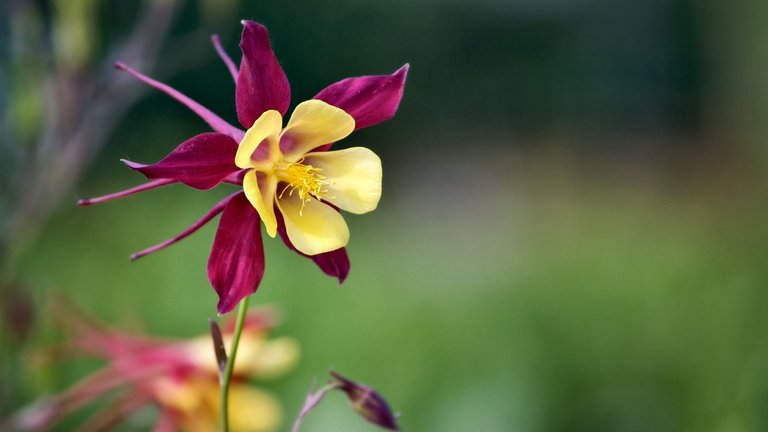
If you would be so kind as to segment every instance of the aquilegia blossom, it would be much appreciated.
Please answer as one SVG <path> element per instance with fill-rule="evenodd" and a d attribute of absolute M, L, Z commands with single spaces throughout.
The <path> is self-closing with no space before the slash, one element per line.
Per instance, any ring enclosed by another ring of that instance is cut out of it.
<path fill-rule="evenodd" d="M 163 339 L 127 332 L 108 326 L 78 310 L 70 310 L 64 306 L 58 306 L 61 327 L 73 336 L 72 353 L 79 352 L 108 361 L 106 365 L 64 392 L 50 397 L 25 409 L 0 426 L 1 430 L 37 431 L 48 430 L 64 419 L 87 406 L 110 401 L 78 430 L 111 430 L 151 405 L 159 412 L 154 431 L 216 431 L 221 416 L 218 367 L 209 335 L 179 340 Z M 230 388 L 231 424 L 232 431 L 249 431 L 272 432 L 279 429 L 282 415 L 280 403 L 274 395 L 264 388 L 248 384 L 253 380 L 262 381 L 282 377 L 297 364 L 300 349 L 296 341 L 288 337 L 272 337 L 270 333 L 277 321 L 274 313 L 268 309 L 255 309 L 248 314 L 240 340 L 239 354 L 234 366 L 234 380 Z M 224 327 L 224 339 L 231 341 L 234 330 L 233 322 Z"/>
<path fill-rule="evenodd" d="M 224 52 L 215 36 L 212 41 L 236 82 L 236 107 L 238 119 L 246 131 L 236 128 L 183 94 L 120 63 L 115 66 L 175 98 L 203 118 L 215 132 L 197 135 L 184 142 L 158 163 L 147 165 L 124 161 L 131 168 L 143 174 L 151 181 L 135 188 L 98 198 L 81 200 L 80 205 L 93 204 L 178 182 L 200 190 L 210 189 L 223 182 L 242 185 L 243 189 L 222 200 L 195 224 L 174 238 L 133 255 L 135 259 L 171 245 L 194 232 L 218 214 L 222 213 L 208 263 L 208 277 L 220 299 L 217 306 L 220 315 L 229 312 L 245 297 L 255 292 L 264 273 L 264 258 L 259 221 L 263 222 L 268 236 L 279 234 L 289 248 L 312 259 L 325 273 L 343 282 L 349 272 L 349 261 L 345 249 L 349 236 L 348 228 L 339 210 L 362 214 L 376 209 L 381 193 L 381 162 L 372 151 L 360 147 L 328 152 L 329 147 L 352 132 L 392 118 L 400 103 L 408 69 L 408 64 L 390 75 L 366 76 L 344 79 L 320 91 L 313 99 L 298 104 L 285 125 L 283 119 L 290 103 L 289 83 L 271 48 L 266 28 L 257 22 L 243 21 L 244 28 L 240 45 L 243 54 L 239 70 Z"/>

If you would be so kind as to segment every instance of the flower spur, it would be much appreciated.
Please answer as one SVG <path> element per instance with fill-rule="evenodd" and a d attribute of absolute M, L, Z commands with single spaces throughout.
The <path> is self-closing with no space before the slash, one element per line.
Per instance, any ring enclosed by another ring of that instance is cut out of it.
<path fill-rule="evenodd" d="M 332 144 L 354 131 L 392 118 L 400 103 L 408 70 L 407 64 L 390 75 L 364 76 L 344 79 L 325 88 L 312 99 L 297 105 L 284 128 L 282 124 L 290 103 L 290 86 L 283 70 L 272 51 L 266 27 L 253 21 L 243 21 L 244 26 L 240 46 L 243 56 L 238 69 L 222 48 L 216 36 L 212 38 L 214 45 L 236 83 L 236 107 L 238 119 L 245 131 L 231 125 L 203 106 L 169 86 L 146 76 L 119 62 L 116 67 L 176 99 L 201 117 L 215 132 L 204 133 L 186 140 L 158 163 L 147 165 L 123 160 L 128 167 L 144 174 L 150 181 L 137 187 L 96 198 L 79 200 L 79 205 L 90 205 L 175 183 L 181 183 L 200 190 L 210 189 L 223 182 L 244 187 L 220 202 L 193 225 L 173 238 L 132 255 L 136 259 L 164 248 L 192 234 L 220 213 L 221 217 L 208 262 L 208 277 L 219 298 L 217 309 L 220 314 L 228 313 L 245 297 L 256 291 L 264 272 L 264 255 L 259 221 L 263 222 L 268 235 L 274 238 L 278 234 L 289 248 L 313 260 L 323 272 L 343 282 L 349 272 L 350 264 L 345 248 L 349 239 L 349 230 L 339 210 L 362 214 L 376 209 L 381 193 L 381 162 L 372 151 L 360 147 L 328 152 Z"/>

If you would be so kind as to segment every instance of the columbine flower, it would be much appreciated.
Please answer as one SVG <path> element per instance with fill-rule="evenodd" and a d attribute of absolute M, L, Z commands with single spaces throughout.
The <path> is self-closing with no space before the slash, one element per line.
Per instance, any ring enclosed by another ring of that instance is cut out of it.
<path fill-rule="evenodd" d="M 184 142 L 158 163 L 147 165 L 124 161 L 131 168 L 144 174 L 150 181 L 138 187 L 99 198 L 80 200 L 79 205 L 89 205 L 178 182 L 202 190 L 209 189 L 223 182 L 242 185 L 244 189 L 219 202 L 195 224 L 174 238 L 133 255 L 135 259 L 166 247 L 190 235 L 217 215 L 222 214 L 208 263 L 208 276 L 219 298 L 217 309 L 220 314 L 229 312 L 245 297 L 255 292 L 264 273 L 264 259 L 259 220 L 263 221 L 267 234 L 273 237 L 278 233 L 289 248 L 312 259 L 325 273 L 343 282 L 349 271 L 349 261 L 345 250 L 349 237 L 348 227 L 337 209 L 359 214 L 375 210 L 381 194 L 381 166 L 379 158 L 368 149 L 357 147 L 336 151 L 327 151 L 333 143 L 344 138 L 354 131 L 393 118 L 400 102 L 408 69 L 408 64 L 390 75 L 368 76 L 344 79 L 320 91 L 313 99 L 297 105 L 284 129 L 282 123 L 290 103 L 289 83 L 271 48 L 266 28 L 257 22 L 243 21 L 244 28 L 240 45 L 243 56 L 238 70 L 214 37 L 214 45 L 236 81 L 236 105 L 238 118 L 245 131 L 231 125 L 183 94 L 120 63 L 115 66 L 175 98 L 203 118 L 215 132 L 198 135 Z"/>
<path fill-rule="evenodd" d="M 67 313 L 61 323 L 74 332 L 76 346 L 87 354 L 107 360 L 108 365 L 61 394 L 25 409 L 5 425 L 14 430 L 46 430 L 69 414 L 94 401 L 112 398 L 114 402 L 81 426 L 83 430 L 107 430 L 136 413 L 146 406 L 155 406 L 159 412 L 155 431 L 209 431 L 218 429 L 220 414 L 220 400 L 218 367 L 209 335 L 189 340 L 164 340 L 126 333 L 83 318 L 81 314 Z M 250 379 L 267 379 L 277 377 L 292 369 L 298 359 L 299 349 L 296 342 L 289 338 L 267 338 L 274 323 L 273 315 L 264 309 L 251 311 L 245 324 L 240 341 L 240 351 L 233 370 L 234 378 L 230 390 L 230 423 L 232 431 L 276 431 L 282 418 L 280 403 L 271 393 L 251 386 L 246 381 Z M 224 338 L 231 339 L 234 326 L 225 327 Z"/>

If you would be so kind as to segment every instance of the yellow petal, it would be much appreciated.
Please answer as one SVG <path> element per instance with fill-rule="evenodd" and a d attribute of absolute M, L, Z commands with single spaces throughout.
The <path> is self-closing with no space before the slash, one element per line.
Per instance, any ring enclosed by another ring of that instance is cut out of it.
<path fill-rule="evenodd" d="M 240 349 L 234 367 L 235 374 L 262 379 L 271 379 L 281 376 L 293 369 L 297 363 L 300 353 L 299 344 L 293 339 L 286 337 L 257 341 L 255 337 L 249 337 L 242 335 Z"/>
<path fill-rule="evenodd" d="M 230 430 L 234 432 L 272 432 L 277 430 L 281 423 L 282 411 L 280 404 L 276 398 L 269 393 L 254 388 L 246 384 L 232 383 L 229 390 L 229 405 L 228 409 Z M 214 407 L 217 418 L 220 413 L 220 399 L 217 390 L 206 395 L 209 399 L 209 403 Z"/>
<path fill-rule="evenodd" d="M 319 100 L 310 100 L 301 103 L 295 108 L 287 125 L 280 138 L 280 145 L 286 160 L 290 162 L 298 161 L 304 154 L 319 146 L 341 140 L 347 136 L 354 130 L 355 122 L 352 116 L 341 109 Z"/>
<path fill-rule="evenodd" d="M 191 379 L 187 380 L 181 380 L 164 377 L 161 377 L 149 382 L 151 391 L 160 404 L 181 412 L 193 412 L 199 409 L 203 403 L 206 388 L 204 381 L 199 382 Z"/>
<path fill-rule="evenodd" d="M 162 401 L 167 395 L 157 395 L 159 401 L 162 407 L 174 413 L 176 421 L 181 430 L 185 432 L 204 432 L 217 429 L 219 421 L 219 414 L 218 401 L 214 399 L 219 392 L 217 383 L 215 379 L 210 379 L 216 375 L 212 375 L 208 377 L 198 376 L 192 376 L 182 379 L 183 384 L 190 389 L 194 393 L 197 403 L 193 406 L 180 406 L 170 405 Z"/>
<path fill-rule="evenodd" d="M 274 238 L 276 234 L 277 223 L 274 211 L 274 200 L 277 184 L 277 179 L 273 175 L 269 175 L 251 170 L 247 172 L 243 179 L 243 187 L 246 197 L 257 211 L 269 235 Z"/>
<path fill-rule="evenodd" d="M 382 184 L 382 168 L 380 158 L 368 148 L 355 147 L 344 150 L 312 153 L 307 154 L 303 163 L 320 169 L 322 174 L 329 183 L 325 188 L 328 192 L 322 196 L 323 200 L 327 201 L 344 210 L 352 213 L 361 214 L 369 212 L 376 208 L 381 196 Z"/>
<path fill-rule="evenodd" d="M 302 210 L 302 201 L 296 193 L 289 195 L 287 190 L 282 197 L 277 199 L 278 207 L 284 218 L 286 230 L 291 243 L 301 252 L 307 255 L 314 255 L 335 250 L 345 246 L 349 239 L 349 230 L 342 216 L 333 208 L 313 198 L 305 202 Z"/>
<path fill-rule="evenodd" d="M 229 419 L 232 432 L 259 432 L 276 431 L 280 425 L 282 415 L 282 411 L 279 403 L 276 398 L 266 392 L 257 390 L 244 385 L 236 385 L 231 387 L 230 392 L 229 410 L 230 415 Z"/>
<path fill-rule="evenodd" d="M 279 157 L 279 136 L 282 126 L 282 118 L 279 112 L 275 110 L 270 110 L 263 113 L 254 123 L 252 127 L 247 130 L 245 135 L 238 148 L 235 159 L 235 164 L 242 169 L 254 167 L 257 161 Z M 268 147 L 261 147 L 261 144 L 266 140 Z"/>

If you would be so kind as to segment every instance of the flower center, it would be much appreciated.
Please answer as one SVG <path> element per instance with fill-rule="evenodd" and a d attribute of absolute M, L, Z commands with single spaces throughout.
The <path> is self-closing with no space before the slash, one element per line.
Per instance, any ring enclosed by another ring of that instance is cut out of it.
<path fill-rule="evenodd" d="M 302 211 L 306 203 L 313 197 L 319 200 L 328 192 L 323 188 L 330 184 L 322 174 L 322 169 L 303 164 L 303 159 L 298 161 L 289 163 L 283 160 L 274 164 L 274 173 L 280 181 L 287 183 L 287 185 L 282 191 L 279 196 L 280 199 L 287 191 L 290 197 L 295 191 L 302 202 Z"/>

